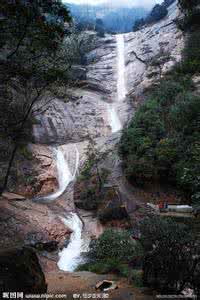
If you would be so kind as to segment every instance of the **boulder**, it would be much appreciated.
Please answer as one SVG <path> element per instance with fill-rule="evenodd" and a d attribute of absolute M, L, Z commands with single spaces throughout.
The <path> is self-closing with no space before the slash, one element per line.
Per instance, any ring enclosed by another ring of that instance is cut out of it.
<path fill-rule="evenodd" d="M 95 287 L 97 289 L 95 290 L 106 291 L 113 290 L 118 288 L 118 285 L 113 281 L 108 280 L 104 280 L 99 282 L 98 282 Z"/>
<path fill-rule="evenodd" d="M 46 286 L 45 278 L 38 260 L 36 253 L 31 248 L 24 247 L 20 248 L 13 248 L 0 251 L 0 270 L 1 268 L 0 277 L 0 292 L 13 292 L 34 293 L 39 294 L 46 293 L 47 289 L 47 284 Z"/>

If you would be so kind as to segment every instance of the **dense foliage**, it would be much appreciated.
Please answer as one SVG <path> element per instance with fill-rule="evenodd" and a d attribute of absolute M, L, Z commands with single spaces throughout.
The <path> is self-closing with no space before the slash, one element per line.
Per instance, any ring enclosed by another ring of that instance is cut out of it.
<path fill-rule="evenodd" d="M 200 262 L 199 258 L 200 252 L 199 246 L 187 226 L 175 222 L 169 219 L 165 219 L 156 217 L 143 219 L 140 227 L 141 233 L 141 243 L 144 249 L 143 266 L 143 276 L 144 284 L 152 287 L 166 294 L 179 294 L 186 288 L 190 288 L 194 289 L 196 295 L 199 295 Z"/>
<path fill-rule="evenodd" d="M 136 113 L 129 127 L 125 129 L 121 141 L 120 151 L 124 164 L 124 169 L 128 178 L 135 181 L 140 184 L 156 181 L 163 182 L 168 182 L 176 186 L 182 190 L 185 196 L 192 200 L 194 204 L 200 204 L 200 143 L 199 121 L 200 111 L 200 98 L 198 93 L 195 89 L 191 78 L 200 71 L 200 58 L 199 54 L 200 36 L 200 30 L 196 27 L 189 35 L 184 49 L 182 62 L 175 66 L 173 70 L 162 79 L 156 88 L 154 87 L 148 97 L 148 99 L 139 109 Z"/>
<path fill-rule="evenodd" d="M 131 239 L 131 235 L 126 231 L 122 231 L 113 229 L 108 229 L 104 231 L 104 232 L 100 237 L 99 239 L 92 241 L 91 245 L 90 246 L 90 252 L 89 254 L 90 258 L 98 261 L 99 260 L 110 259 L 108 258 L 114 257 L 118 259 L 119 261 L 123 262 L 127 262 L 131 260 L 133 256 L 135 245 L 134 241 Z"/>
<path fill-rule="evenodd" d="M 199 2 L 198 0 L 193 0 L 189 1 L 185 0 L 178 0 L 179 6 L 184 15 L 184 17 L 177 21 L 178 25 L 179 25 L 180 29 L 187 30 L 189 29 L 190 30 L 192 26 L 200 25 L 200 7 L 198 6 Z"/>
<path fill-rule="evenodd" d="M 128 266 L 129 262 L 134 259 L 134 258 L 141 250 L 140 245 L 136 245 L 135 241 L 131 238 L 131 234 L 127 231 L 123 230 L 110 229 L 106 229 L 102 235 L 96 240 L 91 241 L 90 245 L 90 249 L 87 254 L 88 262 L 82 266 L 80 266 L 79 270 L 88 270 L 94 272 L 103 274 L 113 272 L 120 274 L 122 276 L 129 277 L 130 273 L 130 270 Z"/>
<path fill-rule="evenodd" d="M 152 94 L 151 99 L 140 107 L 128 129 L 125 130 L 121 141 L 120 151 L 124 161 L 124 166 L 126 174 L 130 179 L 135 179 L 137 183 L 142 183 L 146 181 L 166 181 L 177 184 L 187 195 L 197 199 L 198 198 L 199 184 L 199 141 L 200 137 L 199 130 L 199 123 L 198 119 L 200 110 L 200 101 L 199 97 L 187 91 L 183 83 L 177 82 L 170 80 L 161 82 L 159 88 Z"/>

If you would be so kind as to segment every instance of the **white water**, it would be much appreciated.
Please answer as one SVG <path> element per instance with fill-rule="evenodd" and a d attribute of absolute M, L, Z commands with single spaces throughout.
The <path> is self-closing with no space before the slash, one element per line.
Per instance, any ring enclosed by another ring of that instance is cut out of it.
<path fill-rule="evenodd" d="M 66 161 L 63 153 L 61 149 L 57 148 L 59 149 L 56 149 L 56 158 L 58 177 L 58 182 L 59 186 L 58 190 L 54 193 L 50 195 L 45 197 L 47 199 L 51 201 L 55 200 L 56 199 L 63 194 L 68 185 L 73 179 L 73 177 L 69 169 L 68 163 Z"/>
<path fill-rule="evenodd" d="M 121 130 L 122 126 L 120 120 L 116 111 L 116 110 L 112 104 L 110 105 L 109 103 L 108 107 L 108 111 L 109 115 L 110 124 L 112 131 L 112 133 L 119 132 L 117 131 Z"/>
<path fill-rule="evenodd" d="M 84 241 L 82 238 L 82 223 L 79 217 L 75 213 L 71 213 L 71 215 L 70 216 L 66 218 L 62 218 L 63 223 L 67 226 L 73 231 L 70 237 L 70 241 L 68 246 L 62 250 L 59 254 L 60 258 L 58 262 L 58 266 L 60 270 L 66 271 L 73 272 L 76 268 L 81 262 L 81 253 L 84 245 Z"/>
<path fill-rule="evenodd" d="M 75 144 L 74 146 L 75 147 L 76 159 L 74 169 L 74 174 L 72 175 L 70 171 L 68 163 L 65 158 L 64 154 L 61 148 L 62 147 L 55 148 L 54 150 L 56 154 L 56 161 L 58 177 L 58 190 L 50 195 L 38 197 L 32 200 L 35 202 L 43 203 L 47 203 L 55 200 L 64 193 L 64 192 L 69 184 L 69 183 L 73 181 L 76 175 L 78 169 L 79 159 L 79 153 L 77 148 Z"/>
<path fill-rule="evenodd" d="M 117 102 L 119 103 L 125 99 L 127 93 L 125 81 L 125 53 L 124 38 L 122 34 L 120 34 L 116 36 L 117 48 Z M 115 102 L 108 106 L 108 111 L 110 123 L 111 128 L 113 133 L 117 132 L 122 129 L 122 125 L 115 106 Z"/>
<path fill-rule="evenodd" d="M 127 92 L 125 80 L 125 53 L 124 36 L 121 34 L 117 35 L 116 36 L 117 45 L 118 55 L 118 64 L 117 69 L 118 73 L 117 86 L 117 95 L 118 101 L 122 101 L 125 99 Z"/>

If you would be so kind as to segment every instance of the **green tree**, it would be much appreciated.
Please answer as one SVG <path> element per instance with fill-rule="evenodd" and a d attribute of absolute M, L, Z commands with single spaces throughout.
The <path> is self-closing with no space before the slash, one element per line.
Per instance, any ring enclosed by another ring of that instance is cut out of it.
<path fill-rule="evenodd" d="M 153 22 L 157 22 L 162 19 L 166 16 L 167 16 L 168 12 L 167 8 L 164 5 L 156 4 L 153 8 L 150 14 L 147 18 L 147 22 L 149 23 Z"/>
<path fill-rule="evenodd" d="M 198 242 L 189 230 L 187 226 L 177 223 L 169 219 L 162 219 L 158 217 L 153 217 L 149 218 L 145 218 L 141 223 L 140 229 L 141 231 L 141 240 L 140 240 L 144 250 L 143 276 L 144 284 L 152 287 L 164 293 L 171 294 L 179 294 L 186 288 L 193 288 L 199 296 L 199 280 L 196 278 L 200 276 L 200 248 Z"/>
<path fill-rule="evenodd" d="M 1 187 L 2 192 L 7 186 L 9 175 L 16 153 L 20 146 L 31 139 L 31 130 L 35 114 L 43 110 L 46 105 L 52 98 L 52 92 L 55 91 L 55 86 L 57 82 L 64 83 L 68 80 L 68 70 L 70 66 L 65 56 L 65 50 L 62 46 L 64 37 L 67 32 L 66 27 L 71 20 L 68 10 L 58 1 L 6 1 L 2 0 L 0 5 L 1 11 L 1 15 L 0 24 L 1 28 L 0 37 L 1 42 L 0 57 L 0 73 L 1 87 L 0 103 L 1 107 L 0 112 L 1 124 L 0 128 L 1 142 L 4 140 L 9 140 L 10 148 L 8 152 L 9 156 L 7 169 L 5 173 L 4 181 Z"/>

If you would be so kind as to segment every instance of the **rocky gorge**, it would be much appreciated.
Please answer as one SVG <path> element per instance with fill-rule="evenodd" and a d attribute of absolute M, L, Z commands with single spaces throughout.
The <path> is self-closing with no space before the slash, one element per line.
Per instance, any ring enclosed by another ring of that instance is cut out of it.
<path fill-rule="evenodd" d="M 184 37 L 181 31 L 176 28 L 175 19 L 181 15 L 176 2 L 169 7 L 168 16 L 152 26 L 148 26 L 137 32 L 115 35 L 107 35 L 103 38 L 98 38 L 96 48 L 87 54 L 87 64 L 84 68 L 84 76 L 78 87 L 70 88 L 67 99 L 53 99 L 44 113 L 38 116 L 33 129 L 34 142 L 28 145 L 28 149 L 31 154 L 32 167 L 37 176 L 35 186 L 26 186 L 22 183 L 14 192 L 23 196 L 23 199 L 10 199 L 9 195 L 4 194 L 1 199 L 0 208 L 1 248 L 26 245 L 36 247 L 44 272 L 52 271 L 62 277 L 68 276 L 57 269 L 73 272 L 80 261 L 81 252 L 86 251 L 91 237 L 97 237 L 103 232 L 104 227 L 97 218 L 95 211 L 89 212 L 77 205 L 80 199 L 80 191 L 86 187 L 80 185 L 79 176 L 87 159 L 87 148 L 91 138 L 94 140 L 100 153 L 107 153 L 101 166 L 107 168 L 109 173 L 106 185 L 110 188 L 114 186 L 120 196 L 119 207 L 123 206 L 133 222 L 140 217 L 140 208 L 147 211 L 146 202 L 141 200 L 127 181 L 123 173 L 118 152 L 118 144 L 122 129 L 128 125 L 134 113 L 145 99 L 145 94 L 148 89 L 157 83 L 160 78 L 181 59 L 181 54 L 184 44 Z M 45 248 L 45 242 L 51 248 L 52 242 L 56 243 L 56 250 L 51 255 Z M 107 208 L 110 203 L 117 201 L 115 195 L 112 199 L 108 199 L 104 204 Z M 26 168 L 24 168 L 24 176 L 26 176 Z M 41 244 L 41 251 L 38 250 Z"/>

